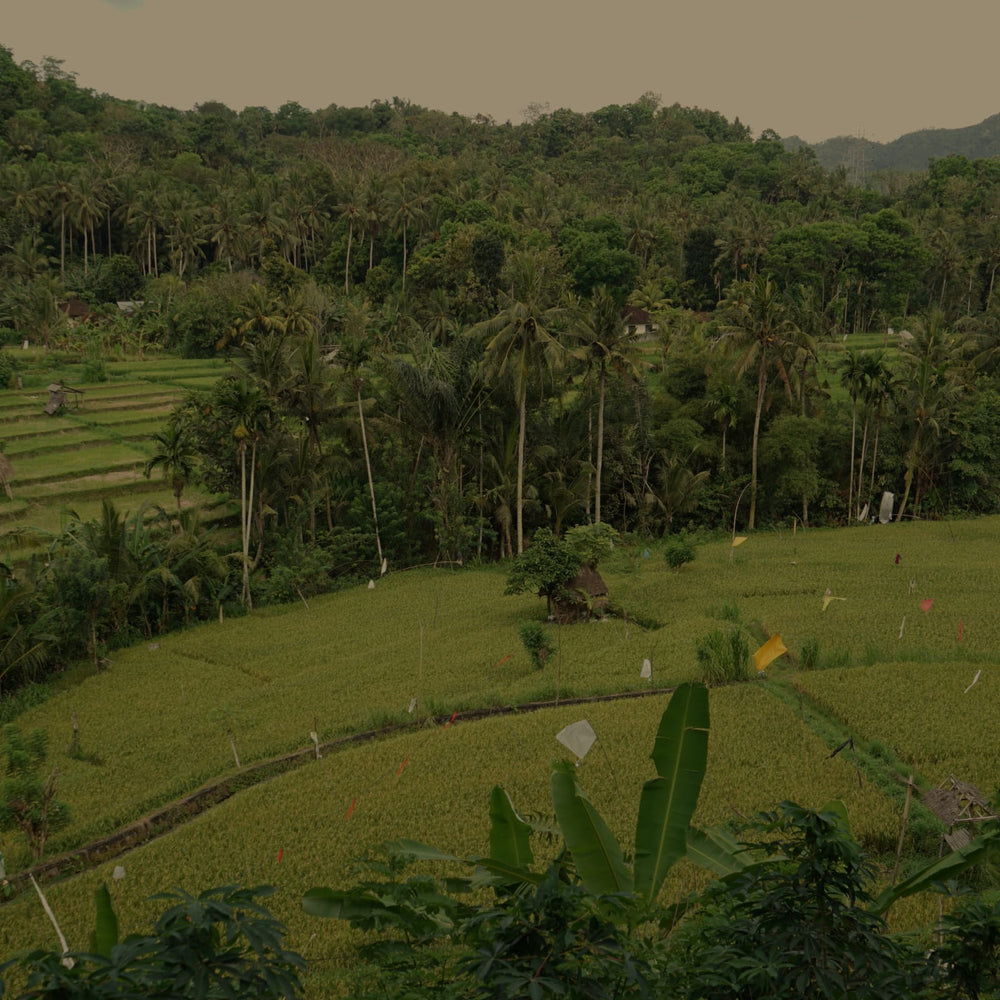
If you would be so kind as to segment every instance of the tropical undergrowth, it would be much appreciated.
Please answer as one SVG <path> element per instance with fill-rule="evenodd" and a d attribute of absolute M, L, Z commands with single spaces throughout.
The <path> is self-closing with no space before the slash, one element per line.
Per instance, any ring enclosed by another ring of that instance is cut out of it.
<path fill-rule="evenodd" d="M 708 692 L 702 685 L 682 685 L 663 714 L 652 752 L 658 775 L 642 785 L 634 851 L 630 860 L 580 787 L 572 765 L 556 765 L 551 778 L 556 826 L 545 831 L 559 843 L 554 861 L 538 866 L 531 843 L 534 830 L 498 786 L 490 799 L 490 856 L 460 859 L 411 840 L 385 845 L 387 862 L 366 862 L 364 877 L 345 890 L 311 889 L 302 901 L 308 914 L 341 919 L 373 934 L 364 952 L 370 963 L 352 977 L 351 996 L 584 998 L 666 996 L 717 998 L 913 998 L 978 997 L 1000 987 L 1000 906 L 987 900 L 967 900 L 952 911 L 935 946 L 889 933 L 884 914 L 900 898 L 931 888 L 955 893 L 955 878 L 996 851 L 1000 828 L 989 824 L 972 843 L 879 892 L 876 867 L 851 834 L 845 808 L 837 801 L 815 811 L 787 802 L 745 824 L 740 836 L 690 826 L 707 760 Z M 714 874 L 707 887 L 669 905 L 659 899 L 665 875 L 683 857 Z M 416 859 L 448 865 L 451 875 L 406 874 Z"/>

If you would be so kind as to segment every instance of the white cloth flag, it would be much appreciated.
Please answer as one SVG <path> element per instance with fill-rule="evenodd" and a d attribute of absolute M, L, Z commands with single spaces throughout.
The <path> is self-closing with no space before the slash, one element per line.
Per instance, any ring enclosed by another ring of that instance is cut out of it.
<path fill-rule="evenodd" d="M 596 740 L 596 734 L 588 720 L 581 720 L 567 726 L 556 735 L 556 739 L 582 760 L 590 749 Z"/>
<path fill-rule="evenodd" d="M 894 494 L 885 490 L 881 500 L 879 514 L 879 523 L 886 524 L 890 522 L 892 517 L 894 502 Z"/>
<path fill-rule="evenodd" d="M 647 657 L 643 662 L 640 674 L 640 679 L 651 679 L 651 661 Z"/>

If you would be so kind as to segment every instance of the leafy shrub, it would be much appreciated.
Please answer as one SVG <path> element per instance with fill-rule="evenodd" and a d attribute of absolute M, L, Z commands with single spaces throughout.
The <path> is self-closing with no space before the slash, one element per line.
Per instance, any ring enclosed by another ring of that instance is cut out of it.
<path fill-rule="evenodd" d="M 0 389 L 9 388 L 17 372 L 17 364 L 13 355 L 6 350 L 0 349 Z"/>
<path fill-rule="evenodd" d="M 800 668 L 806 670 L 812 670 L 817 668 L 819 663 L 819 647 L 818 640 L 814 637 L 808 637 L 803 642 L 801 649 L 799 664 Z"/>
<path fill-rule="evenodd" d="M 0 782 L 0 830 L 20 830 L 26 839 L 36 861 L 42 857 L 49 834 L 67 823 L 69 818 L 67 807 L 55 799 L 57 772 L 53 772 L 46 780 L 38 773 L 47 758 L 47 735 L 44 729 L 35 729 L 25 737 L 18 726 L 9 724 L 3 727 L 0 753 L 6 760 L 4 781 Z"/>
<path fill-rule="evenodd" d="M 605 522 L 596 524 L 575 526 L 566 532 L 566 540 L 575 554 L 580 564 L 596 569 L 601 558 L 611 552 L 613 548 L 613 541 L 616 533 L 612 527 Z"/>
<path fill-rule="evenodd" d="M 735 624 L 739 623 L 741 619 L 740 611 L 737 605 L 726 602 L 718 612 L 717 617 L 722 620 L 731 622 Z"/>
<path fill-rule="evenodd" d="M 519 632 L 522 643 L 527 651 L 533 665 L 537 669 L 541 669 L 556 650 L 556 645 L 550 641 L 546 630 L 540 622 L 534 621 L 523 621 L 519 627 Z"/>
<path fill-rule="evenodd" d="M 99 344 L 94 343 L 87 348 L 87 355 L 82 370 L 82 380 L 91 383 L 108 381 L 108 377 L 106 368 Z"/>
<path fill-rule="evenodd" d="M 884 921 L 866 908 L 874 874 L 873 866 L 849 833 L 847 822 L 833 812 L 812 812 L 787 801 L 775 813 L 765 814 L 752 826 L 754 843 L 763 838 L 772 858 L 710 885 L 700 898 L 700 908 L 682 923 L 670 942 L 670 968 L 661 986 L 663 996 L 695 996 L 709 1000 L 758 997 L 790 1000 L 852 997 L 858 1000 L 921 996 L 929 971 L 916 947 L 888 935 Z"/>
<path fill-rule="evenodd" d="M 270 997 L 292 1000 L 301 996 L 300 974 L 305 968 L 305 959 L 284 947 L 285 929 L 258 900 L 274 891 L 269 885 L 249 890 L 235 885 L 206 890 L 195 897 L 180 890 L 152 897 L 170 904 L 155 923 L 151 935 L 131 935 L 118 943 L 117 922 L 105 889 L 98 891 L 98 921 L 90 952 L 71 954 L 72 964 L 68 969 L 60 952 L 34 952 L 1 966 L 0 971 L 18 963 L 30 970 L 25 997 L 67 997 L 110 998 L 168 997 L 177 998 Z"/>
<path fill-rule="evenodd" d="M 667 538 L 665 549 L 665 558 L 668 565 L 673 569 L 678 569 L 683 565 L 694 560 L 696 550 L 694 545 L 685 534 L 681 534 Z"/>
<path fill-rule="evenodd" d="M 576 575 L 580 564 L 576 552 L 567 541 L 556 538 L 548 528 L 540 528 L 534 533 L 529 547 L 513 561 L 504 593 L 509 595 L 533 591 L 546 598 L 548 615 L 552 613 L 552 602 L 564 593 L 567 585 Z"/>
<path fill-rule="evenodd" d="M 707 686 L 718 686 L 747 680 L 751 677 L 749 644 L 742 630 L 735 627 L 725 631 L 714 630 L 696 642 L 696 657 L 701 670 L 701 679 Z"/>
<path fill-rule="evenodd" d="M 942 916 L 941 927 L 944 941 L 932 952 L 943 977 L 956 991 L 954 995 L 960 997 L 977 998 L 981 996 L 997 996 L 1000 989 L 1000 901 L 975 900 L 962 902 L 954 911 Z"/>

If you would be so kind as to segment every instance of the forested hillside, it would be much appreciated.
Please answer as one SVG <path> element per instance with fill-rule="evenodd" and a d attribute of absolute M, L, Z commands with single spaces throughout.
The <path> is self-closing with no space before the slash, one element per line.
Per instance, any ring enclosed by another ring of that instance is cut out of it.
<path fill-rule="evenodd" d="M 745 127 L 711 111 L 663 104 L 654 94 L 587 114 L 555 109 L 518 125 L 433 111 L 396 98 L 358 107 L 232 109 L 209 100 L 190 112 L 103 97 L 81 86 L 57 59 L 20 67 L 0 48 L 0 317 L 3 379 L 14 385 L 22 341 L 91 358 L 164 351 L 231 358 L 229 373 L 211 390 L 190 394 L 157 440 L 153 474 L 165 473 L 179 501 L 173 526 L 156 539 L 112 509 L 101 522 L 76 527 L 18 580 L 28 587 L 55 656 L 96 655 L 107 644 L 259 601 L 305 599 L 316 590 L 410 564 L 502 558 L 520 551 L 536 529 L 599 521 L 638 535 L 791 523 L 853 523 L 877 512 L 884 489 L 896 494 L 893 518 L 929 517 L 1000 510 L 995 454 L 1000 414 L 996 351 L 1000 314 L 993 288 L 1000 259 L 1000 161 L 948 157 L 921 173 L 852 186 L 844 170 L 825 171 L 808 148 L 789 152 L 774 134 L 754 140 Z M 241 512 L 222 536 L 228 562 L 212 561 L 197 527 L 180 515 L 187 482 L 233 496 Z"/>
<path fill-rule="evenodd" d="M 857 136 L 840 136 L 812 144 L 812 148 L 821 164 L 828 169 L 842 167 L 863 180 L 876 173 L 893 171 L 916 172 L 926 170 L 931 161 L 957 155 L 970 159 L 993 158 L 1000 155 L 1000 115 L 994 115 L 979 123 L 961 128 L 924 129 L 905 134 L 890 142 L 880 143 Z M 783 140 L 786 148 L 794 151 L 805 144 L 796 135 Z"/>

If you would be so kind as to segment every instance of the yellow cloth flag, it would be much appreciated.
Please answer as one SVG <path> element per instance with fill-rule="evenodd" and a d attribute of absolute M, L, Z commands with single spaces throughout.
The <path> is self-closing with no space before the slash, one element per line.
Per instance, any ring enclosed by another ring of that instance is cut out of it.
<path fill-rule="evenodd" d="M 771 662 L 779 656 L 787 652 L 787 650 L 782 641 L 779 633 L 774 633 L 754 654 L 754 659 L 756 667 L 759 672 L 763 671 Z"/>
<path fill-rule="evenodd" d="M 742 544 L 747 540 L 747 536 L 738 536 L 733 538 L 731 545 L 732 549 Z"/>

